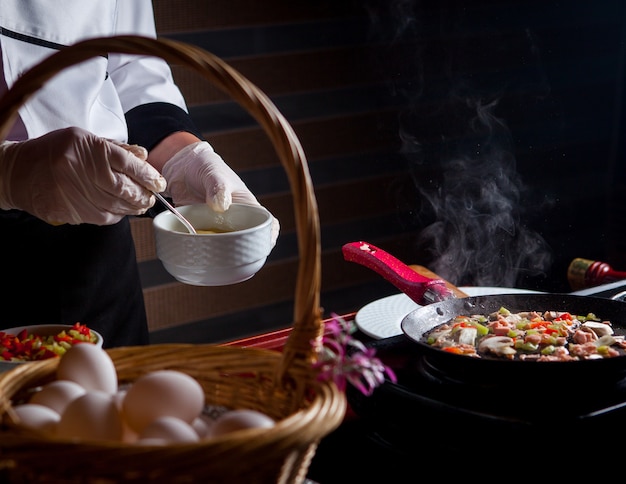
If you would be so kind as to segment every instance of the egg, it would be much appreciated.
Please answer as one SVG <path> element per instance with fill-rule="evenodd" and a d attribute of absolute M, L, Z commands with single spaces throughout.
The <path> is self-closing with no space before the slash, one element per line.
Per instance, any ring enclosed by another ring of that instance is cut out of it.
<path fill-rule="evenodd" d="M 162 440 L 168 443 L 191 443 L 199 441 L 199 436 L 189 423 L 175 417 L 164 416 L 154 420 L 144 428 L 139 437 L 138 442 L 151 442 L 155 440 Z"/>
<path fill-rule="evenodd" d="M 271 428 L 275 425 L 275 421 L 270 417 L 258 411 L 249 409 L 239 409 L 226 412 L 218 417 L 212 427 L 210 432 L 210 436 L 217 437 L 234 431 L 252 428 Z"/>
<path fill-rule="evenodd" d="M 74 399 L 84 394 L 86 391 L 80 384 L 67 380 L 56 380 L 46 384 L 38 391 L 33 394 L 29 401 L 30 403 L 43 405 L 50 408 L 55 411 L 61 416 L 66 406 Z"/>
<path fill-rule="evenodd" d="M 122 409 L 122 404 L 127 392 L 127 389 L 118 389 L 118 391 L 113 395 L 113 399 L 117 406 L 121 413 Z"/>
<path fill-rule="evenodd" d="M 201 440 L 211 434 L 210 433 L 213 424 L 213 420 L 203 415 L 199 415 L 191 424 L 192 427 L 196 432 Z"/>
<path fill-rule="evenodd" d="M 45 433 L 45 434 L 53 435 L 60 420 L 60 415 L 49 407 L 43 405 L 32 403 L 26 403 L 12 407 L 19 420 L 18 425 L 24 428 Z"/>
<path fill-rule="evenodd" d="M 80 343 L 72 346 L 62 357 L 59 362 L 56 373 L 58 380 L 68 380 L 77 383 L 87 390 L 92 390 L 101 391 L 110 394 L 114 394 L 118 389 L 118 382 L 116 370 L 113 362 L 107 352 L 101 348 L 89 343 Z"/>
<path fill-rule="evenodd" d="M 122 436 L 122 418 L 115 400 L 114 395 L 100 391 L 87 391 L 86 393 L 69 403 L 66 407 L 57 426 L 57 437 L 65 438 L 101 441 L 105 440 L 120 441 Z"/>
<path fill-rule="evenodd" d="M 130 427 L 139 433 L 149 424 L 157 418 L 165 416 L 176 417 L 189 424 L 201 414 L 204 404 L 204 393 L 200 384 L 192 377 L 182 372 L 171 370 L 159 370 L 142 375 L 130 386 L 122 403 L 123 415 Z"/>
<path fill-rule="evenodd" d="M 123 417 L 122 404 L 128 390 L 124 389 L 118 391 L 113 397 L 119 412 L 122 417 L 122 434 L 121 439 L 123 442 L 130 443 L 137 441 L 139 435 L 131 428 Z"/>

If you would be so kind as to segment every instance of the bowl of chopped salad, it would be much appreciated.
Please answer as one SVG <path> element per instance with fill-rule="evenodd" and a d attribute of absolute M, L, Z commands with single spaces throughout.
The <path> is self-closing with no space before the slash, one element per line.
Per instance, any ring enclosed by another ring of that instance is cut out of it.
<path fill-rule="evenodd" d="M 53 324 L 44 324 L 16 327 L 0 330 L 0 371 L 6 371 L 18 364 L 58 357 L 63 355 L 74 344 L 86 342 L 94 344 L 101 348 L 103 344 L 103 338 L 101 334 L 81 323 L 76 323 L 71 325 Z"/>

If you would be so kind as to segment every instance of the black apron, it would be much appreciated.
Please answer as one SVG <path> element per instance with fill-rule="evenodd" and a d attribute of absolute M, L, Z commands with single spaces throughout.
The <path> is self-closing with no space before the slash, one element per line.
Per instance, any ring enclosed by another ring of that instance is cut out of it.
<path fill-rule="evenodd" d="M 72 324 L 79 322 L 102 333 L 105 347 L 147 344 L 149 339 L 146 314 L 130 224 L 127 217 L 115 225 L 99 226 L 89 224 L 52 226 L 22 211 L 0 211 L 0 253 L 5 259 L 3 272 L 2 309 L 0 316 L 0 328 L 36 324 Z"/>

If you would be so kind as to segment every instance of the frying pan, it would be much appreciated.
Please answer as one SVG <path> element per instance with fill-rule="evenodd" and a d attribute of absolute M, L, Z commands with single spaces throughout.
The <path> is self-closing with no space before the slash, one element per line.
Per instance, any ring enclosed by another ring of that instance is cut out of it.
<path fill-rule="evenodd" d="M 423 299 L 415 301 L 423 306 L 412 311 L 403 318 L 401 325 L 404 336 L 414 343 L 412 353 L 419 358 L 421 370 L 448 382 L 457 382 L 488 387 L 520 389 L 529 386 L 554 390 L 562 386 L 569 388 L 574 384 L 579 388 L 589 389 L 614 384 L 626 378 L 626 356 L 588 360 L 564 361 L 527 361 L 485 357 L 476 358 L 445 352 L 421 341 L 422 336 L 431 329 L 450 320 L 456 316 L 467 314 L 488 314 L 504 307 L 513 312 L 534 310 L 539 311 L 552 310 L 584 315 L 592 312 L 604 320 L 610 320 L 616 334 L 626 334 L 626 303 L 619 300 L 568 294 L 539 293 L 525 294 L 503 294 L 457 298 L 451 291 L 437 302 L 428 302 Z M 410 268 L 381 249 L 366 242 L 354 242 L 343 246 L 345 260 L 359 263 L 374 270 L 401 289 L 408 286 L 402 280 L 405 268 Z M 392 260 L 392 269 L 382 267 L 387 260 Z M 362 250 L 365 244 L 369 250 Z"/>
<path fill-rule="evenodd" d="M 550 310 L 563 311 L 583 315 L 593 313 L 604 320 L 610 320 L 616 334 L 626 335 L 626 306 L 624 302 L 602 298 L 564 294 L 505 294 L 503 295 L 481 296 L 447 300 L 418 308 L 404 317 L 401 324 L 404 334 L 416 344 L 425 364 L 432 370 L 455 380 L 485 384 L 491 383 L 516 382 L 521 385 L 525 382 L 531 382 L 534 386 L 541 382 L 557 385 L 563 384 L 606 383 L 612 380 L 617 381 L 626 377 L 626 356 L 588 360 L 560 361 L 509 360 L 493 357 L 474 358 L 442 351 L 421 341 L 422 336 L 431 329 L 452 319 L 456 316 L 467 314 L 489 314 L 503 307 L 515 312 L 534 310 L 541 311 Z"/>

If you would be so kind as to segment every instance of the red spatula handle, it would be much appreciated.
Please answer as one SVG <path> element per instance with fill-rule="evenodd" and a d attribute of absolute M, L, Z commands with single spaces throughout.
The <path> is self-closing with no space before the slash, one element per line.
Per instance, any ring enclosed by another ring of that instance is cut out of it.
<path fill-rule="evenodd" d="M 416 272 L 407 265 L 389 253 L 367 242 L 360 241 L 345 244 L 342 249 L 345 260 L 357 263 L 373 270 L 395 286 L 417 303 L 423 305 L 456 297 L 454 293 L 446 286 L 446 282 L 441 279 L 431 279 Z"/>

